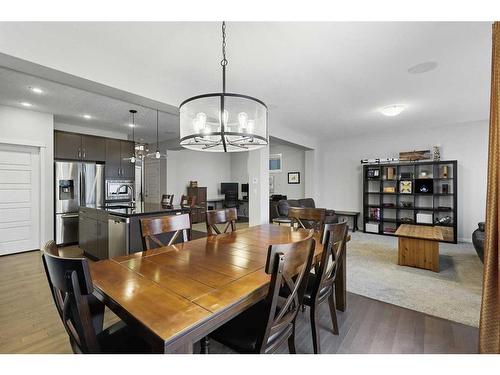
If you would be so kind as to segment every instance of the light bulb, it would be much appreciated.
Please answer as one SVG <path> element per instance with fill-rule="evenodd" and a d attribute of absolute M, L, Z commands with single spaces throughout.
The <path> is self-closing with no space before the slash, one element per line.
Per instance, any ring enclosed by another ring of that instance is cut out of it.
<path fill-rule="evenodd" d="M 247 132 L 249 133 L 253 133 L 255 124 L 255 121 L 253 120 L 248 120 L 247 127 Z"/>
<path fill-rule="evenodd" d="M 130 160 L 132 164 L 133 162 L 133 165 L 136 161 L 136 157 L 134 156 L 132 156 Z"/>
<path fill-rule="evenodd" d="M 155 154 L 155 158 L 158 159 L 161 157 L 160 151 L 158 149 Z"/>
<path fill-rule="evenodd" d="M 206 124 L 207 115 L 203 112 L 199 112 L 199 114 L 198 112 L 194 121 L 195 130 L 198 132 L 205 128 Z"/>
<path fill-rule="evenodd" d="M 222 121 L 224 125 L 226 125 L 228 121 L 229 114 L 230 113 L 226 110 L 223 111 L 223 116 Z M 219 120 L 220 122 L 221 113 L 219 110 Z"/>
<path fill-rule="evenodd" d="M 247 113 L 243 112 L 240 112 L 238 115 L 238 119 L 240 127 L 240 131 L 244 130 L 247 127 L 248 117 Z"/>

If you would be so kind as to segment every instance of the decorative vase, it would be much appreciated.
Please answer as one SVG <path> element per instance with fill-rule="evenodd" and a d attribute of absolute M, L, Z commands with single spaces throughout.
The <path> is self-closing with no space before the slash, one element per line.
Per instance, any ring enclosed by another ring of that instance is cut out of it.
<path fill-rule="evenodd" d="M 475 249 L 482 263 L 483 261 L 484 263 L 484 251 L 485 229 L 485 222 L 481 222 L 479 223 L 478 224 L 478 228 L 473 232 L 472 237 L 472 241 Z"/>
<path fill-rule="evenodd" d="M 433 158 L 435 161 L 439 161 L 440 159 L 440 149 L 438 145 L 434 145 L 436 146 L 433 146 Z"/>

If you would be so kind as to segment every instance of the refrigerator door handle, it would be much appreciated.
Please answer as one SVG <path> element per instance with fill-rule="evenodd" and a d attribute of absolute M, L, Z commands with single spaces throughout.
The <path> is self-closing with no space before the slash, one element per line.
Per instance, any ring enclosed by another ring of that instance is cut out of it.
<path fill-rule="evenodd" d="M 82 165 L 80 165 L 80 204 L 81 206 L 85 206 L 86 200 L 85 181 L 85 173 L 84 166 Z"/>

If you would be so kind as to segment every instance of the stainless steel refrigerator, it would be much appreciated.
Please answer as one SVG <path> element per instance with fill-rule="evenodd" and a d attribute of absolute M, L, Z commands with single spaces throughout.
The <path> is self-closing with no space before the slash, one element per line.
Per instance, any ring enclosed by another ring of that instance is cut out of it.
<path fill-rule="evenodd" d="M 91 162 L 78 162 L 56 161 L 55 166 L 55 232 L 56 244 L 68 244 L 78 242 L 78 211 L 80 205 L 94 204 L 100 206 L 104 204 L 104 165 Z"/>

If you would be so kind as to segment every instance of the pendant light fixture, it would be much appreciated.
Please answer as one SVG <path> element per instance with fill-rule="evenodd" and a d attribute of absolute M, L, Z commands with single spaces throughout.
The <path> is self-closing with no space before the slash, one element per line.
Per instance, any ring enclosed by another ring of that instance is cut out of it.
<path fill-rule="evenodd" d="M 132 164 L 135 164 L 136 160 L 135 140 L 135 115 L 137 112 L 137 110 L 134 110 L 132 109 L 128 111 L 132 114 L 132 121 L 131 125 L 132 129 L 132 138 L 134 145 L 134 151 L 133 155 L 129 158 L 126 158 L 128 161 L 129 159 Z"/>
<path fill-rule="evenodd" d="M 263 101 L 246 95 L 226 92 L 226 68 L 228 64 L 226 57 L 226 23 L 222 22 L 222 59 L 220 63 L 222 67 L 222 92 L 204 94 L 192 97 L 182 102 L 179 108 L 180 112 L 180 145 L 188 149 L 203 151 L 222 152 L 234 152 L 251 150 L 263 147 L 268 144 L 268 109 Z"/>
<path fill-rule="evenodd" d="M 156 113 L 156 150 L 154 153 L 150 153 L 146 155 L 147 157 L 156 159 L 165 158 L 167 157 L 167 155 L 163 153 L 160 152 L 159 145 L 159 111 L 157 108 Z"/>

